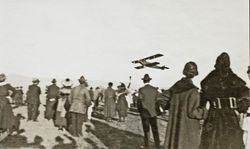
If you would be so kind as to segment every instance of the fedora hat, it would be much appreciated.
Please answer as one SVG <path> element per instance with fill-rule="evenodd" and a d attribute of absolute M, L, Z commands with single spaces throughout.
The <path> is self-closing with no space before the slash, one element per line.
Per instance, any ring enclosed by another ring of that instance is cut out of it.
<path fill-rule="evenodd" d="M 87 81 L 84 76 L 81 76 L 78 80 L 81 82 L 86 82 Z"/>
<path fill-rule="evenodd" d="M 35 78 L 31 81 L 34 83 L 39 83 L 41 81 L 39 79 Z"/>
<path fill-rule="evenodd" d="M 56 83 L 57 82 L 55 78 L 53 78 L 51 82 L 54 83 Z"/>
<path fill-rule="evenodd" d="M 147 74 L 145 74 L 143 78 L 142 79 L 142 80 L 149 81 L 153 78 L 149 78 L 151 77 Z"/>
<path fill-rule="evenodd" d="M 1 73 L 0 76 L 0 82 L 2 82 L 6 80 L 6 75 L 3 73 Z"/>

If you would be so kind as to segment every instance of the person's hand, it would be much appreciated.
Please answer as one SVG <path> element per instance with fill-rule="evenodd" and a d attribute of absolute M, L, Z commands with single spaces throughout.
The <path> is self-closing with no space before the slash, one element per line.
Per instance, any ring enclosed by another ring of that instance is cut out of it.
<path fill-rule="evenodd" d="M 205 107 L 208 111 L 210 108 L 210 103 L 208 102 L 207 101 Z"/>

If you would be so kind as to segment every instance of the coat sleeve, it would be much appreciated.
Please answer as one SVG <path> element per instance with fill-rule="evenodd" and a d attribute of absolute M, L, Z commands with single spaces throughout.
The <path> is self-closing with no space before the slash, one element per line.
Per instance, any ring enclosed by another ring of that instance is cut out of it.
<path fill-rule="evenodd" d="M 90 95 L 87 89 L 84 94 L 85 95 L 86 105 L 89 106 L 91 105 L 91 100 Z"/>
<path fill-rule="evenodd" d="M 70 94 L 68 100 L 70 105 L 71 105 L 73 100 L 73 96 L 74 88 L 70 91 Z"/>
<path fill-rule="evenodd" d="M 197 89 L 194 89 L 191 93 L 189 97 L 187 105 L 188 107 L 187 106 L 188 117 L 194 119 L 205 119 L 207 115 L 208 111 L 204 108 L 201 108 L 200 105 L 200 95 Z"/>

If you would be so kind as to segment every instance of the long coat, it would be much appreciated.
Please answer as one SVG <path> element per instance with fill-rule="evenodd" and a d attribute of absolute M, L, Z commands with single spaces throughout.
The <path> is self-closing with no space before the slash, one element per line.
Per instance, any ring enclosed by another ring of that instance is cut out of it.
<path fill-rule="evenodd" d="M 46 94 L 47 94 L 47 99 L 56 98 L 54 99 L 58 98 L 60 88 L 55 84 L 51 84 L 53 85 L 48 86 Z"/>
<path fill-rule="evenodd" d="M 104 95 L 104 116 L 107 117 L 114 117 L 116 112 L 115 109 L 116 111 L 116 103 L 115 105 L 116 95 L 115 90 L 109 87 L 105 90 Z"/>
<path fill-rule="evenodd" d="M 143 87 L 139 89 L 139 96 L 138 105 L 138 109 L 141 114 L 142 117 L 153 117 L 157 116 L 156 105 L 157 98 L 158 94 L 157 88 L 152 86 L 148 84 Z"/>
<path fill-rule="evenodd" d="M 14 114 L 10 105 L 7 96 L 9 96 L 9 91 L 12 91 L 14 94 L 16 90 L 9 84 L 4 84 L 6 85 L 0 85 L 0 128 L 6 130 L 4 129 L 8 129 L 12 128 L 12 125 L 14 121 Z"/>
<path fill-rule="evenodd" d="M 201 132 L 200 119 L 205 118 L 207 111 L 204 109 L 199 108 L 200 100 L 200 95 L 197 88 L 193 85 L 191 81 L 184 79 L 179 81 L 170 89 L 171 93 L 171 97 L 169 115 L 169 119 L 165 138 L 164 149 L 198 149 L 200 142 L 200 130 Z"/>
<path fill-rule="evenodd" d="M 227 107 L 219 109 L 212 106 L 215 102 L 217 98 L 221 98 L 221 103 L 224 103 L 230 97 L 234 97 L 239 103 L 239 99 L 249 93 L 249 89 L 246 87 L 246 83 L 240 78 L 230 70 L 228 75 L 224 76 L 221 76 L 219 71 L 216 69 L 209 73 L 208 75 L 201 83 L 202 95 L 201 93 L 202 99 L 202 104 L 208 101 L 212 104 L 209 104 L 213 107 L 209 110 L 208 117 L 205 121 L 203 127 L 201 145 L 200 149 L 244 149 L 243 140 L 243 132 L 239 124 L 239 120 L 235 111 L 241 109 L 241 107 L 237 107 L 240 109 L 227 108 Z"/>
<path fill-rule="evenodd" d="M 40 97 L 41 91 L 40 87 L 34 84 L 32 86 L 31 84 L 28 88 L 27 94 L 27 98 L 26 102 L 29 104 L 40 104 Z"/>
<path fill-rule="evenodd" d="M 45 118 L 50 119 L 55 118 L 55 116 L 57 105 L 59 94 L 59 92 L 60 88 L 55 84 L 51 84 L 53 85 L 48 86 L 47 90 L 46 94 L 47 92 L 46 108 L 45 114 Z"/>
<path fill-rule="evenodd" d="M 75 87 L 71 90 L 70 99 L 69 99 L 71 104 L 70 111 L 71 112 L 83 114 L 86 114 L 87 112 L 88 107 L 91 105 L 91 101 L 88 89 L 83 85 L 78 85 L 80 86 Z"/>

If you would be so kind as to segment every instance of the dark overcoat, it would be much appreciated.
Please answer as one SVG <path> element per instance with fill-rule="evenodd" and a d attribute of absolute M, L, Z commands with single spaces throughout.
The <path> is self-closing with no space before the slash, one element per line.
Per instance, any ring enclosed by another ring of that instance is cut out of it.
<path fill-rule="evenodd" d="M 141 114 L 142 117 L 147 117 L 145 118 L 153 117 L 157 116 L 156 108 L 156 104 L 158 93 L 158 88 L 152 86 L 148 84 L 143 87 L 139 89 L 139 96 L 138 105 L 138 109 Z"/>
<path fill-rule="evenodd" d="M 30 85 L 27 92 L 27 98 L 26 102 L 29 104 L 40 104 L 40 97 L 41 91 L 40 87 L 34 84 L 32 85 Z"/>

